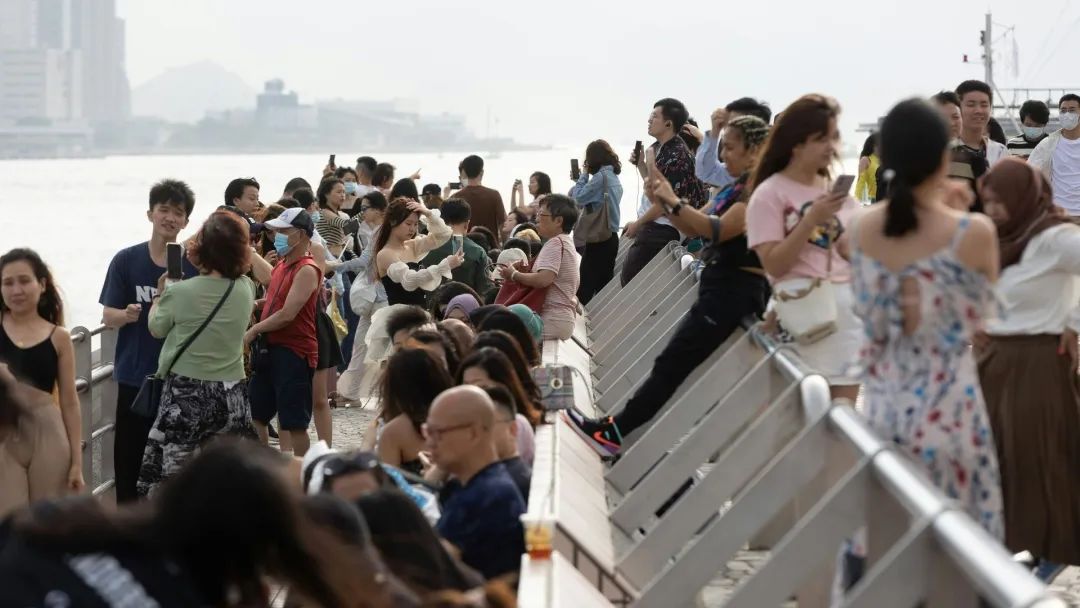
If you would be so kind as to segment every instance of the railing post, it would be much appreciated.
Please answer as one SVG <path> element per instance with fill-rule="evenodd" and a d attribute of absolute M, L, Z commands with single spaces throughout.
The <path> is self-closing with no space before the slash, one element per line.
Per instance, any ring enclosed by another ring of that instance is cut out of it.
<path fill-rule="evenodd" d="M 93 390 L 92 371 L 93 367 L 92 354 L 92 336 L 90 331 L 81 325 L 71 330 L 75 361 L 75 372 L 76 386 L 80 401 L 81 433 L 81 445 L 71 445 L 71 450 L 80 450 L 82 454 L 82 463 L 83 475 L 87 488 L 92 490 L 95 481 L 93 473 L 93 442 L 91 438 L 93 427 Z"/>

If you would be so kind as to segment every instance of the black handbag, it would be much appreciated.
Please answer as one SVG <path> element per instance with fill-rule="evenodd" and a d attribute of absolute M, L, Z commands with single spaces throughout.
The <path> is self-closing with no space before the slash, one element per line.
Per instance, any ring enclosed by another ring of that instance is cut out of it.
<path fill-rule="evenodd" d="M 146 377 L 130 408 L 133 413 L 143 418 L 156 419 L 159 408 L 165 380 L 178 359 L 211 322 L 230 295 L 236 280 L 231 280 L 223 295 L 207 318 L 202 324 L 180 347 L 162 376 L 155 374 Z"/>

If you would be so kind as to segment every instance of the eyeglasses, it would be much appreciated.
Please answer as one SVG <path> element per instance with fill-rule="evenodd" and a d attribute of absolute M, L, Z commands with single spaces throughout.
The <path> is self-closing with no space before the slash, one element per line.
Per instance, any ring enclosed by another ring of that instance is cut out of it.
<path fill-rule="evenodd" d="M 547 213 L 541 212 L 536 214 L 539 217 L 552 217 L 552 215 L 551 213 Z"/>
<path fill-rule="evenodd" d="M 471 428 L 474 423 L 468 423 L 443 427 L 434 427 L 426 423 L 421 425 L 421 433 L 425 439 L 429 439 L 437 442 L 441 440 L 445 434 L 456 431 Z"/>

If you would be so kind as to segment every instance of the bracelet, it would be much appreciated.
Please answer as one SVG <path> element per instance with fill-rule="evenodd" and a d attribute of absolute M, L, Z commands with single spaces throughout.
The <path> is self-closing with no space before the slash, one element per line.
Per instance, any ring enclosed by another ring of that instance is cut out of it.
<path fill-rule="evenodd" d="M 677 216 L 678 216 L 683 206 L 683 203 L 681 199 L 680 201 L 675 204 L 671 209 L 671 214 Z"/>

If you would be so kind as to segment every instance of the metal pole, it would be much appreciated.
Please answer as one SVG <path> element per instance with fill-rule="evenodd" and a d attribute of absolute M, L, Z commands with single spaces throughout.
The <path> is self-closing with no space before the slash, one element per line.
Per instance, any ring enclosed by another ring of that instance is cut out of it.
<path fill-rule="evenodd" d="M 992 38 L 992 14 L 987 12 L 985 19 L 984 54 L 985 80 L 990 86 L 994 87 L 993 70 L 993 60 L 992 49 L 993 45 Z"/>

